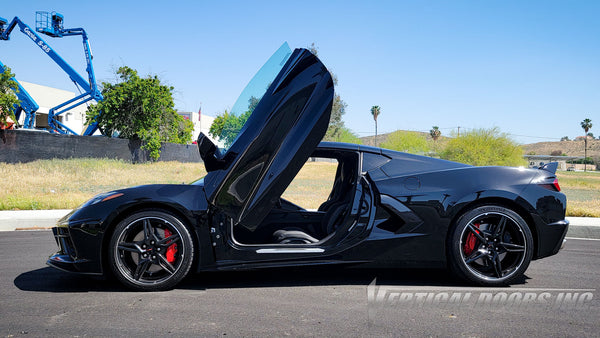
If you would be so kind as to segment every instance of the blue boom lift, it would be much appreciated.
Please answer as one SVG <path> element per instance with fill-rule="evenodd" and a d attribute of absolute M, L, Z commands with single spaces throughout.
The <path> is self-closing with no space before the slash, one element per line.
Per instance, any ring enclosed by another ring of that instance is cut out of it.
<path fill-rule="evenodd" d="M 63 15 L 55 12 L 36 12 L 36 28 L 35 32 L 16 16 L 10 23 L 5 19 L 0 17 L 0 40 L 9 40 L 11 32 L 18 25 L 21 32 L 27 36 L 65 72 L 80 90 L 80 94 L 74 98 L 66 101 L 49 110 L 48 119 L 49 130 L 56 133 L 67 134 L 76 134 L 75 132 L 59 121 L 59 116 L 64 113 L 91 100 L 100 101 L 104 99 L 97 86 L 92 63 L 93 58 L 86 32 L 83 28 L 63 28 Z M 88 82 L 79 74 L 53 49 L 38 35 L 36 31 L 52 37 L 58 37 L 78 35 L 82 35 L 83 46 L 87 64 Z M 17 95 L 21 101 L 21 107 L 15 109 L 15 114 L 25 110 L 26 118 L 23 128 L 32 128 L 37 105 L 19 83 L 19 91 Z M 98 128 L 98 124 L 94 121 L 84 130 L 83 135 L 92 135 Z M 1 72 L 5 69 L 0 62 Z"/>
<path fill-rule="evenodd" d="M 29 94 L 14 77 L 12 79 L 17 83 L 18 89 L 17 96 L 20 101 L 20 105 L 15 105 L 14 109 L 14 113 L 17 120 L 18 121 L 22 112 L 25 111 L 25 118 L 23 126 L 24 128 L 29 129 L 33 128 L 35 117 L 35 112 L 39 109 L 38 105 Z M 4 72 L 5 68 L 4 64 L 0 61 L 0 72 Z"/>

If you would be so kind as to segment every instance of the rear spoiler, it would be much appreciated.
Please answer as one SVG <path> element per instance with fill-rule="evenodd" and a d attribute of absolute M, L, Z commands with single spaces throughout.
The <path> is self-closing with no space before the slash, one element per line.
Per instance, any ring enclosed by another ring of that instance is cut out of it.
<path fill-rule="evenodd" d="M 542 169 L 552 173 L 555 174 L 558 167 L 558 162 L 550 162 L 538 168 L 541 169 Z"/>

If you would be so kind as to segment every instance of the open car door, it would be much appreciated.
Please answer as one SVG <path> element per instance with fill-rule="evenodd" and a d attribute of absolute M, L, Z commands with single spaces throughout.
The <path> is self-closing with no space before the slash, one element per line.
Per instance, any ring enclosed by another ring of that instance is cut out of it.
<path fill-rule="evenodd" d="M 272 208 L 323 137 L 327 129 L 330 117 L 334 92 L 334 87 L 330 73 L 315 55 L 305 49 L 296 49 L 271 83 L 238 135 L 228 150 L 221 155 L 207 137 L 201 134 L 198 140 L 198 146 L 208 172 L 204 179 L 205 189 L 208 201 L 213 207 L 231 217 L 235 223 L 241 223 L 248 228 L 256 228 Z"/>

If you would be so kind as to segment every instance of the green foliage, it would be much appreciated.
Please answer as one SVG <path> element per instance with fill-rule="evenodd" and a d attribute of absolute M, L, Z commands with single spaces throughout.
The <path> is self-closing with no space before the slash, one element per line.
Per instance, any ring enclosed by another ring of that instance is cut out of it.
<path fill-rule="evenodd" d="M 580 124 L 583 130 L 584 128 L 585 133 L 588 133 L 589 129 L 593 128 L 592 127 L 592 123 L 591 119 L 587 118 L 586 117 Z"/>
<path fill-rule="evenodd" d="M 378 133 L 377 128 L 377 119 L 381 112 L 381 110 L 379 106 L 372 106 L 372 107 L 370 111 L 372 115 L 375 122 L 375 142 L 377 146 L 377 137 Z"/>
<path fill-rule="evenodd" d="M 259 101 L 256 97 L 251 97 L 249 100 L 248 110 L 242 114 L 238 116 L 225 110 L 224 113 L 218 115 L 213 122 L 209 130 L 210 135 L 223 141 L 227 148 L 231 145 L 246 122 L 254 110 Z"/>
<path fill-rule="evenodd" d="M 569 137 L 567 136 L 563 136 L 560 140 L 561 142 L 564 141 L 570 141 Z"/>
<path fill-rule="evenodd" d="M 13 112 L 14 105 L 18 105 L 20 101 L 14 93 L 18 91 L 18 87 L 17 82 L 13 80 L 14 74 L 11 73 L 11 69 L 6 65 L 4 72 L 0 73 L 0 123 L 6 123 L 7 118 L 10 117 L 13 121 L 17 122 Z"/>
<path fill-rule="evenodd" d="M 362 142 L 358 136 L 349 129 L 346 127 L 341 127 L 333 136 L 328 138 L 326 134 L 324 140 L 327 141 L 341 142 L 357 144 L 362 144 Z"/>
<path fill-rule="evenodd" d="M 574 164 L 595 164 L 595 162 L 593 158 L 591 157 L 587 157 L 583 159 L 579 159 L 567 161 L 567 163 Z"/>
<path fill-rule="evenodd" d="M 374 120 L 375 120 L 376 123 L 379 115 L 380 115 L 381 111 L 381 110 L 379 106 L 372 106 L 371 110 L 370 110 Z"/>
<path fill-rule="evenodd" d="M 438 126 L 433 126 L 431 130 L 430 129 L 430 134 L 433 140 L 436 141 L 441 135 L 441 131 L 440 131 Z"/>
<path fill-rule="evenodd" d="M 331 114 L 329 123 L 328 128 L 324 137 L 324 141 L 336 141 L 341 140 L 342 134 L 346 133 L 346 136 L 348 136 L 346 132 L 349 131 L 345 126 L 343 119 L 343 115 L 344 115 L 346 111 L 347 105 L 341 98 L 338 94 L 336 94 L 333 101 Z"/>
<path fill-rule="evenodd" d="M 354 140 L 352 132 L 346 128 L 343 120 L 343 116 L 346 112 L 347 104 L 341 98 L 339 94 L 335 94 L 333 102 L 329 125 L 323 140 L 328 141 L 348 142 L 339 140 Z M 313 54 L 318 57 L 318 48 L 314 42 L 306 48 Z M 330 72 L 335 87 L 338 83 L 338 78 L 334 73 Z M 349 142 L 351 143 L 359 143 L 357 142 Z"/>
<path fill-rule="evenodd" d="M 462 134 L 448 141 L 445 149 L 441 152 L 440 157 L 449 160 L 479 166 L 491 165 L 512 166 L 517 166 L 524 165 L 525 161 L 522 156 L 523 150 L 520 146 L 509 138 L 505 133 L 501 133 L 497 127 L 490 129 L 476 129 Z"/>
<path fill-rule="evenodd" d="M 162 142 L 167 142 L 185 144 L 190 142 L 193 129 L 192 121 L 186 120 L 175 111 L 172 94 L 173 88 L 162 84 L 156 76 L 139 77 L 137 71 L 125 66 L 118 69 L 117 74 L 121 80 L 114 84 L 104 82 L 102 92 L 104 100 L 95 105 L 90 106 L 87 113 L 88 124 L 95 119 L 99 122 L 99 127 L 105 134 L 110 136 L 116 133 L 122 138 L 133 139 L 140 138 L 143 142 L 142 148 L 148 150 L 152 159 L 158 159 Z"/>
<path fill-rule="evenodd" d="M 430 151 L 429 145 L 425 136 L 425 135 L 420 133 L 407 131 L 396 131 L 389 134 L 386 141 L 381 144 L 381 147 L 393 150 L 416 154 L 422 154 Z"/>

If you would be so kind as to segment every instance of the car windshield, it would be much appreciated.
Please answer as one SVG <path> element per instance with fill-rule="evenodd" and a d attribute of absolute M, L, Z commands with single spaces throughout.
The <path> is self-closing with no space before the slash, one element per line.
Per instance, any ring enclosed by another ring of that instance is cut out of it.
<path fill-rule="evenodd" d="M 270 85 L 289 58 L 292 52 L 286 41 L 268 60 L 260 69 L 244 89 L 234 104 L 231 110 L 224 113 L 225 118 L 222 125 L 218 131 L 216 136 L 224 143 L 225 148 L 220 151 L 224 154 L 235 141 L 248 118 Z"/>

